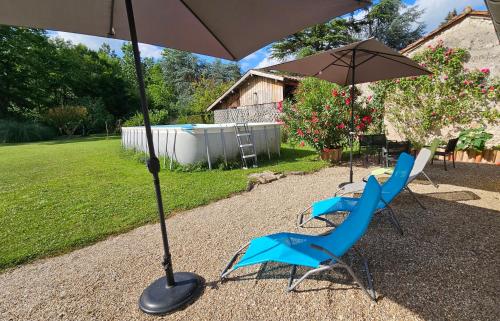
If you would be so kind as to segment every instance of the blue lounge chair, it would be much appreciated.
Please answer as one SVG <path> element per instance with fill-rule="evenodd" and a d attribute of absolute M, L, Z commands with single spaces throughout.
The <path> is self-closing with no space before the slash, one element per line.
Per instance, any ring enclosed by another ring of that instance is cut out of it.
<path fill-rule="evenodd" d="M 326 235 L 309 235 L 289 233 L 279 233 L 261 237 L 254 239 L 238 250 L 221 274 L 222 281 L 232 272 L 246 266 L 271 262 L 291 264 L 291 273 L 288 285 L 288 291 L 292 291 L 305 279 L 312 274 L 335 268 L 344 268 L 360 286 L 371 299 L 376 300 L 376 295 L 373 289 L 367 261 L 363 259 L 368 281 L 368 290 L 345 261 L 341 259 L 365 233 L 380 200 L 381 188 L 374 177 L 369 177 L 364 193 L 343 223 Z M 299 279 L 294 282 L 297 265 L 312 268 Z M 243 256 L 233 268 L 233 265 L 241 252 L 248 247 Z"/>
<path fill-rule="evenodd" d="M 393 224 L 402 236 L 403 232 L 393 210 L 389 205 L 397 195 L 398 195 L 405 189 L 409 176 L 414 164 L 414 158 L 406 153 L 402 153 L 399 158 L 392 174 L 388 180 L 382 186 L 381 199 L 377 206 L 377 213 L 386 209 Z M 334 223 L 323 216 L 337 212 L 351 212 L 358 202 L 359 198 L 343 197 L 335 197 L 319 201 L 314 203 L 307 209 L 299 213 L 298 225 L 302 227 L 308 222 L 314 219 L 323 221 L 329 225 L 335 227 Z M 304 222 L 304 214 L 311 208 L 311 216 Z"/>

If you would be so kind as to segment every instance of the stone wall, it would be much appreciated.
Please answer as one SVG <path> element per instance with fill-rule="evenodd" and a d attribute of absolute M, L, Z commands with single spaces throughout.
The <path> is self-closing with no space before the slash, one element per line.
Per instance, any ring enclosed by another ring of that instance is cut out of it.
<path fill-rule="evenodd" d="M 264 104 L 256 105 L 225 109 L 214 110 L 214 123 L 224 123 L 247 122 L 259 123 L 266 122 L 275 122 L 278 116 L 277 103 L 270 103 Z"/>

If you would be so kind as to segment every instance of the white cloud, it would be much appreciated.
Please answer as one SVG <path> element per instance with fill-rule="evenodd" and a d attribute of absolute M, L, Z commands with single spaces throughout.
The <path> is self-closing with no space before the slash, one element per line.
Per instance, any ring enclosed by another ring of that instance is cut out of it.
<path fill-rule="evenodd" d="M 121 53 L 121 48 L 125 41 L 121 40 L 99 37 L 65 32 L 55 31 L 51 31 L 48 33 L 50 38 L 60 38 L 71 42 L 75 44 L 82 44 L 86 46 L 90 49 L 96 51 L 105 43 L 109 44 L 112 50 L 118 53 Z M 139 46 L 141 53 L 141 57 L 148 57 L 157 59 L 161 57 L 161 55 L 163 48 L 156 46 L 141 43 Z"/>
<path fill-rule="evenodd" d="M 474 9 L 484 9 L 484 0 L 416 0 L 414 5 L 417 5 L 420 9 L 424 9 L 424 12 L 422 16 L 422 20 L 426 25 L 426 31 L 431 31 L 438 27 L 441 22 L 442 22 L 449 11 L 456 9 L 458 13 L 462 12 L 466 6 L 470 6 Z"/>
<path fill-rule="evenodd" d="M 262 68 L 270 66 L 283 62 L 283 61 L 280 60 L 276 58 L 271 57 L 271 53 L 267 53 L 265 57 L 257 64 L 255 68 Z"/>

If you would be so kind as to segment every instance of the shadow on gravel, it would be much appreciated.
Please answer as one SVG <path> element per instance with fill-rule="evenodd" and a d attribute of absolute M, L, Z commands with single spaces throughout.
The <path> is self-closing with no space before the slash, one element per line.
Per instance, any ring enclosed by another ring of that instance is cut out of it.
<path fill-rule="evenodd" d="M 401 236 L 397 233 L 384 215 L 377 215 L 370 226 L 368 231 L 357 247 L 369 261 L 379 302 L 383 300 L 390 300 L 413 311 L 426 320 L 495 320 L 500 313 L 497 294 L 500 290 L 500 281 L 498 247 L 500 243 L 500 212 L 457 202 L 466 200 L 477 199 L 478 195 L 467 191 L 460 191 L 417 195 L 426 206 L 429 210 L 423 211 L 407 193 L 403 193 L 394 203 L 394 208 L 406 235 Z M 340 269 L 315 275 L 302 283 L 308 286 L 299 285 L 296 292 L 323 291 L 343 291 L 350 288 L 356 288 L 362 291 L 344 271 Z M 290 272 L 290 266 L 276 263 L 268 263 L 261 266 L 257 272 L 248 274 L 243 269 L 228 279 L 229 282 L 240 281 L 260 283 L 275 280 L 283 283 L 283 288 L 285 292 Z M 360 277 L 364 276 L 360 261 L 355 261 L 353 266 L 355 271 Z M 329 285 L 310 286 L 318 280 L 331 281 Z M 300 267 L 297 271 L 297 278 L 308 270 Z M 314 233 L 314 229 L 305 229 L 299 231 L 303 233 Z M 362 294 L 361 299 L 370 300 Z"/>

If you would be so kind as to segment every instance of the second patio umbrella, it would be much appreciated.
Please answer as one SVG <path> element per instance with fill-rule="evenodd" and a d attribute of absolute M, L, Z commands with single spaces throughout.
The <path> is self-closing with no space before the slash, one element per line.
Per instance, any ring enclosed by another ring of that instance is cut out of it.
<path fill-rule="evenodd" d="M 354 136 L 354 119 L 355 85 L 361 83 L 411 76 L 417 76 L 431 74 L 431 72 L 424 68 L 414 61 L 407 57 L 402 55 L 378 41 L 374 39 L 369 39 L 341 47 L 323 52 L 300 59 L 271 66 L 264 69 L 287 72 L 314 77 L 325 80 L 345 86 L 351 85 L 350 96 L 351 117 L 350 132 L 350 171 L 349 182 L 353 182 L 352 158 L 353 154 L 352 152 Z"/>

